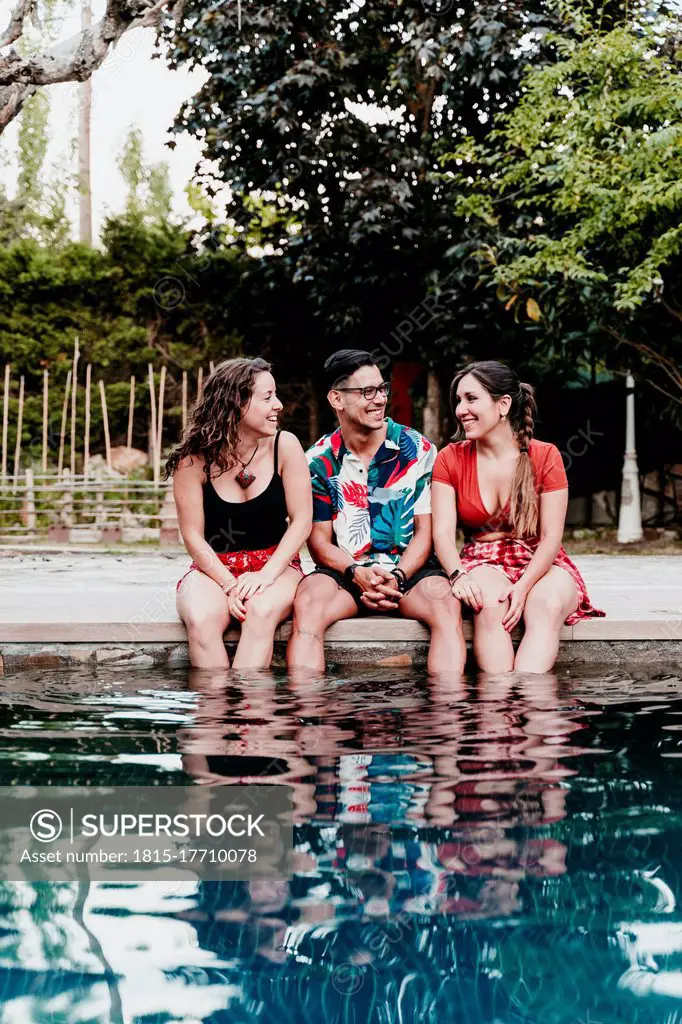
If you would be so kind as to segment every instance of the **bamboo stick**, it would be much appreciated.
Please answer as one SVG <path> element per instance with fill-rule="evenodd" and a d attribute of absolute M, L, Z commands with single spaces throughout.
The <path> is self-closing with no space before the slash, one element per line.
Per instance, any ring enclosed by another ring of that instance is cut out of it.
<path fill-rule="evenodd" d="M 198 403 L 201 399 L 203 391 L 203 367 L 200 367 L 198 371 L 197 384 L 197 401 Z"/>
<path fill-rule="evenodd" d="M 8 430 L 9 416 L 9 399 L 10 381 L 11 365 L 6 363 L 5 370 L 4 385 L 3 408 L 2 448 L 2 455 L 1 472 L 3 483 L 6 477 L 7 465 Z"/>
<path fill-rule="evenodd" d="M 132 449 L 133 427 L 134 411 L 135 389 L 135 376 L 131 374 L 130 381 L 130 387 L 129 408 L 127 434 L 127 447 Z"/>
<path fill-rule="evenodd" d="M 42 418 L 42 460 L 41 464 L 43 473 L 47 473 L 48 449 L 48 430 L 49 408 L 49 371 L 44 368 L 43 379 L 43 395 Z"/>
<path fill-rule="evenodd" d="M 23 418 L 24 395 L 25 380 L 23 374 L 20 378 L 19 403 L 18 407 L 17 428 L 14 460 L 13 481 L 13 493 L 16 489 L 18 479 L 21 449 Z"/>
<path fill-rule="evenodd" d="M 182 431 L 184 435 L 187 423 L 187 411 L 188 389 L 187 371 L 183 371 L 182 376 Z"/>
<path fill-rule="evenodd" d="M 101 469 L 96 472 L 96 487 L 95 510 L 95 525 L 99 528 L 103 528 L 106 522 L 106 516 L 104 502 L 104 491 L 102 483 Z"/>
<path fill-rule="evenodd" d="M 66 426 L 68 410 L 68 403 L 71 385 L 71 378 L 72 372 L 69 368 L 67 376 L 64 395 L 60 433 L 60 440 L 58 458 L 58 475 L 61 476 L 63 468 L 65 440 Z"/>
<path fill-rule="evenodd" d="M 25 474 L 26 480 L 25 507 L 26 521 L 26 525 L 29 531 L 35 531 L 36 527 L 36 513 L 35 500 L 34 477 L 32 468 L 28 467 Z"/>
<path fill-rule="evenodd" d="M 157 486 L 160 481 L 160 468 L 162 445 L 163 417 L 165 389 L 166 371 L 166 366 L 162 365 L 160 373 L 159 390 L 157 409 L 157 429 L 155 443 L 155 452 L 154 479 Z"/>
<path fill-rule="evenodd" d="M 65 468 L 62 477 L 62 524 L 70 529 L 73 525 L 73 495 L 71 481 L 71 476 L 68 468 Z"/>
<path fill-rule="evenodd" d="M 209 364 L 209 370 L 210 374 L 213 374 L 215 366 L 214 361 L 210 359 Z"/>
<path fill-rule="evenodd" d="M 84 448 L 83 471 L 84 478 L 87 478 L 89 465 L 90 445 L 91 413 L 91 365 L 89 362 L 86 367 L 85 400 Z"/>
<path fill-rule="evenodd" d="M 105 439 L 106 462 L 108 470 L 112 470 L 111 457 L 111 449 L 107 409 L 104 383 L 100 378 L 99 383 L 103 420 Z"/>
<path fill-rule="evenodd" d="M 129 406 L 128 417 L 128 422 L 126 440 L 126 445 L 129 450 L 132 449 L 133 434 L 134 416 L 135 388 L 135 376 L 131 374 L 130 381 Z M 126 474 L 126 485 L 124 493 L 124 511 L 128 512 L 128 502 L 129 496 L 127 478 Z"/>
<path fill-rule="evenodd" d="M 150 395 L 150 407 L 151 417 L 150 436 L 151 450 L 150 455 L 151 456 L 152 470 L 155 466 L 156 452 L 157 419 L 156 418 L 156 400 L 153 365 L 149 362 L 148 367 L 148 383 Z"/>
<path fill-rule="evenodd" d="M 73 363 L 71 401 L 71 424 L 70 447 L 70 458 L 71 476 L 74 477 L 76 470 L 76 409 L 77 387 L 77 368 L 80 354 L 78 336 L 75 337 L 74 345 Z"/>

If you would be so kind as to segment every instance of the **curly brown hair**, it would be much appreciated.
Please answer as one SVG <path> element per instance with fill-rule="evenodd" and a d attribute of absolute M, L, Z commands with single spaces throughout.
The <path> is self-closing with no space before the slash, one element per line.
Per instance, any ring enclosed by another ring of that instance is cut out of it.
<path fill-rule="evenodd" d="M 506 395 L 512 397 L 508 417 L 521 452 L 513 478 L 510 499 L 510 521 L 515 534 L 520 537 L 536 535 L 538 523 L 538 503 L 533 466 L 529 451 L 530 443 L 534 435 L 534 423 L 537 411 L 534 389 L 530 384 L 520 381 L 517 375 L 505 364 L 492 360 L 472 362 L 456 373 L 450 388 L 450 405 L 455 418 L 457 388 L 463 377 L 470 373 L 496 401 Z M 465 439 L 466 434 L 459 422 L 453 441 Z"/>
<path fill-rule="evenodd" d="M 206 479 L 210 478 L 212 465 L 217 467 L 222 474 L 238 463 L 235 454 L 239 438 L 239 424 L 250 403 L 256 378 L 260 373 L 272 371 L 271 364 L 261 358 L 245 358 L 241 357 L 224 361 L 217 365 L 204 384 L 202 395 L 192 412 L 182 439 L 171 453 L 165 465 L 164 479 L 171 478 L 184 458 L 195 456 L 203 456 Z"/>

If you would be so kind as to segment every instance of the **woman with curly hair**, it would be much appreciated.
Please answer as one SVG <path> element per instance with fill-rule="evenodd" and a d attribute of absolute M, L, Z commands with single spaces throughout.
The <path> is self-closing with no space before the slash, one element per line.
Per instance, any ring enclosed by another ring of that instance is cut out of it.
<path fill-rule="evenodd" d="M 513 671 L 548 672 L 557 658 L 561 624 L 570 625 L 586 617 L 605 615 L 591 605 L 581 573 L 565 553 L 562 541 L 569 489 L 561 455 L 556 446 L 534 439 L 536 404 L 532 385 L 522 382 L 508 366 L 496 361 L 471 362 L 454 377 L 449 397 L 458 428 L 455 440 L 438 454 L 433 471 L 433 528 L 436 553 L 449 578 L 454 596 L 474 611 L 474 652 L 480 669 L 492 673 Z M 510 633 L 523 616 L 525 634 L 515 655 Z M 457 550 L 456 530 L 459 523 L 466 539 L 460 554 Z"/>
<path fill-rule="evenodd" d="M 177 586 L 177 610 L 187 629 L 192 666 L 201 668 L 230 667 L 222 636 L 231 618 L 241 623 L 241 636 L 233 663 L 235 668 L 266 668 L 271 662 L 275 627 L 289 615 L 302 571 L 298 552 L 312 529 L 312 498 L 310 477 L 303 449 L 294 434 L 278 430 L 278 418 L 283 406 L 278 398 L 270 364 L 262 359 L 236 358 L 220 363 L 208 378 L 181 443 L 172 452 L 166 466 L 166 477 L 172 476 L 181 535 L 193 563 Z"/>

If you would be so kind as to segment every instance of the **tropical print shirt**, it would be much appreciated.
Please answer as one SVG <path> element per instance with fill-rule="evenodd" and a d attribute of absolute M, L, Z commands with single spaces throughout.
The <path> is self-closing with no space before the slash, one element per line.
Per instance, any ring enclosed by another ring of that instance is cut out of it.
<path fill-rule="evenodd" d="M 369 561 L 389 565 L 395 565 L 414 536 L 414 516 L 431 513 L 431 476 L 437 450 L 429 440 L 413 429 L 401 425 L 388 418 L 386 439 L 374 456 L 367 471 L 358 457 L 347 449 L 339 429 L 321 438 L 306 453 L 312 480 L 314 522 L 332 522 L 336 543 L 358 561 Z"/>

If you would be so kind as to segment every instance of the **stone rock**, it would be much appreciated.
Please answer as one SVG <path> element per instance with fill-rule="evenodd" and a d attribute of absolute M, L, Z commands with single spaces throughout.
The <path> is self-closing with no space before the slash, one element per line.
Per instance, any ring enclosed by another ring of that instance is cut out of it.
<path fill-rule="evenodd" d="M 117 525 L 108 524 L 103 526 L 101 533 L 101 542 L 116 544 L 121 540 L 122 533 L 121 528 Z"/>
<path fill-rule="evenodd" d="M 665 468 L 672 476 L 672 481 L 676 507 L 678 510 L 682 508 L 682 464 L 675 464 Z"/>
<path fill-rule="evenodd" d="M 105 456 L 96 453 L 89 458 L 88 467 L 88 476 L 92 477 L 99 473 L 103 476 L 107 476 L 111 478 L 120 479 L 122 475 L 112 467 L 110 471 L 107 466 Z"/>
<path fill-rule="evenodd" d="M 567 525 L 572 526 L 577 526 L 585 523 L 587 519 L 587 498 L 583 496 L 573 498 L 569 498 L 566 520 Z"/>
<path fill-rule="evenodd" d="M 119 473 L 126 475 L 137 469 L 142 468 L 148 464 L 148 455 L 142 450 L 125 446 L 116 446 L 111 449 L 111 459 L 112 467 Z"/>
<path fill-rule="evenodd" d="M 146 667 L 151 668 L 157 663 L 151 654 L 139 653 L 121 663 L 125 665 L 125 667 Z"/>
<path fill-rule="evenodd" d="M 592 517 L 593 524 L 598 525 L 615 525 L 617 517 L 616 513 L 617 505 L 617 496 L 615 491 L 600 491 L 593 494 Z"/>
<path fill-rule="evenodd" d="M 142 525 L 141 517 L 136 516 L 129 508 L 124 508 L 119 519 L 119 523 L 122 530 L 127 530 L 140 528 Z"/>
<path fill-rule="evenodd" d="M 101 538 L 101 530 L 88 526 L 84 527 L 72 527 L 68 532 L 68 542 L 74 544 L 86 544 L 90 543 L 95 544 L 99 542 Z"/>
<path fill-rule="evenodd" d="M 160 532 L 159 527 L 148 527 L 140 526 L 138 527 L 126 527 L 121 532 L 121 539 L 123 543 L 137 543 L 143 541 L 158 541 Z"/>
<path fill-rule="evenodd" d="M 52 523 L 48 529 L 48 538 L 50 542 L 60 544 L 69 542 L 70 536 L 70 528 L 65 525 Z"/>
<path fill-rule="evenodd" d="M 167 656 L 164 660 L 169 667 L 184 667 L 189 665 L 189 652 L 187 643 L 181 643 L 174 646 L 168 651 Z"/>

